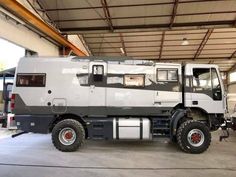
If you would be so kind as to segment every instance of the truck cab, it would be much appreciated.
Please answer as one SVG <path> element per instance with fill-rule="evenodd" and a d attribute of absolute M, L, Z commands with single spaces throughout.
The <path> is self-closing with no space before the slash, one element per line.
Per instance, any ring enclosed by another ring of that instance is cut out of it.
<path fill-rule="evenodd" d="M 224 87 L 219 70 L 217 65 L 194 64 L 186 64 L 185 67 L 185 78 L 184 83 L 185 81 L 184 93 L 185 103 L 184 101 L 185 107 L 195 108 L 198 108 L 204 111 L 209 114 L 224 114 L 226 110 L 226 100 Z"/>

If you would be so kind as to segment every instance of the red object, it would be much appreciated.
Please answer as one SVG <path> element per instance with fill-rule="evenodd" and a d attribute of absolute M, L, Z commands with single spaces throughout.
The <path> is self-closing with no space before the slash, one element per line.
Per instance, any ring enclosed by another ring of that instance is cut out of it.
<path fill-rule="evenodd" d="M 196 133 L 192 134 L 191 138 L 194 143 L 199 143 L 201 140 L 201 135 Z"/>
<path fill-rule="evenodd" d="M 70 140 L 73 136 L 74 135 L 70 132 L 68 132 L 65 134 L 65 138 L 68 140 Z"/>
<path fill-rule="evenodd" d="M 11 102 L 10 106 L 11 110 L 13 110 L 15 106 L 15 94 L 12 94 L 11 97 Z"/>

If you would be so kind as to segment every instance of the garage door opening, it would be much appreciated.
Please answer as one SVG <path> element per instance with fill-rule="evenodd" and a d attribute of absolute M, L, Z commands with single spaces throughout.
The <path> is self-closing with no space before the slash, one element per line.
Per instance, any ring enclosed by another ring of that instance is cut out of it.
<path fill-rule="evenodd" d="M 21 57 L 25 56 L 25 50 L 24 48 L 17 45 L 6 40 L 0 38 L 0 47 L 1 51 L 0 60 L 0 111 L 4 110 L 3 109 L 3 99 L 2 95 L 3 87 L 3 74 L 6 70 L 7 73 L 14 73 L 14 69 L 17 65 L 18 62 Z M 8 83 L 13 83 L 13 79 L 14 79 L 13 75 L 11 75 L 9 74 L 6 78 L 5 82 Z"/>

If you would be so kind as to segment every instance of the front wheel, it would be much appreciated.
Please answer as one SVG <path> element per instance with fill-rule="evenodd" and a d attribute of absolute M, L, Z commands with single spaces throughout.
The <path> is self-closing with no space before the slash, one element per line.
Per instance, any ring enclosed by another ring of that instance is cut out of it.
<path fill-rule="evenodd" d="M 196 154 L 201 153 L 207 150 L 211 142 L 211 135 L 208 127 L 204 124 L 198 121 L 194 120 L 189 120 L 187 121 L 182 123 L 178 129 L 177 134 L 177 140 L 178 144 L 183 151 L 190 153 L 194 153 Z"/>
<path fill-rule="evenodd" d="M 71 119 L 66 119 L 61 121 L 56 124 L 52 131 L 52 141 L 54 145 L 58 150 L 66 152 L 76 151 L 83 143 L 85 138 L 85 132 L 83 127 L 78 121 Z"/>

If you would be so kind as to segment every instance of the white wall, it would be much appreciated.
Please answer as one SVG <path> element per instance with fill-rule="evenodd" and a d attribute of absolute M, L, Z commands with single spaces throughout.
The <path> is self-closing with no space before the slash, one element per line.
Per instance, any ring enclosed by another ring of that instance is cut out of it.
<path fill-rule="evenodd" d="M 229 111 L 231 114 L 234 110 L 236 105 L 236 84 L 230 84 L 228 87 L 228 105 Z"/>
<path fill-rule="evenodd" d="M 1 13 L 0 16 L 0 38 L 2 38 L 19 45 L 20 46 L 29 49 L 33 51 L 38 52 L 39 56 L 58 56 L 59 52 L 58 47 L 50 42 L 43 38 L 41 38 L 35 33 L 28 29 L 22 25 L 21 24 L 17 25 L 14 21 L 10 20 L 6 20 L 6 19 Z"/>
<path fill-rule="evenodd" d="M 229 81 L 228 90 L 228 98 L 227 96 L 228 100 L 228 105 L 229 111 L 230 113 L 234 112 L 234 110 L 236 106 L 236 82 L 230 83 L 230 79 Z M 236 70 L 234 71 L 233 71 L 230 73 L 235 72 L 236 72 Z M 229 74 L 228 77 L 229 79 Z"/>
<path fill-rule="evenodd" d="M 83 43 L 81 42 L 80 38 L 76 35 L 68 35 L 68 40 L 81 50 L 87 55 L 89 55 L 89 54 Z"/>

